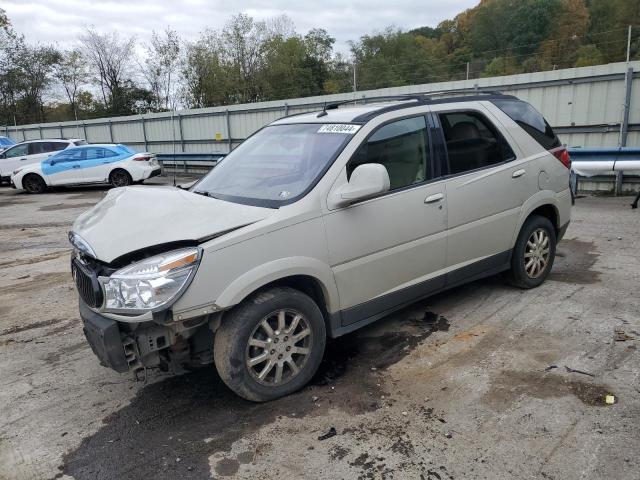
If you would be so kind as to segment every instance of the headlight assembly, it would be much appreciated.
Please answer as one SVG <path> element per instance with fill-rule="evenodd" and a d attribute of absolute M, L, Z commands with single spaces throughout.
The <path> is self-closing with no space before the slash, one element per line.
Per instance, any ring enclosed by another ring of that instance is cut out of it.
<path fill-rule="evenodd" d="M 177 250 L 154 256 L 132 264 L 115 272 L 109 277 L 100 279 L 104 290 L 104 310 L 116 313 L 144 313 L 167 305 L 179 295 L 192 279 L 200 260 L 201 255 L 198 248 L 193 247 Z"/>

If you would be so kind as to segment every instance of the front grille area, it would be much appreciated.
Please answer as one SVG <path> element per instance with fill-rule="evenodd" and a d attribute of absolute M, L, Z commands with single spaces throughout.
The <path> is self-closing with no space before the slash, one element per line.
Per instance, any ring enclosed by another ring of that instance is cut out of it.
<path fill-rule="evenodd" d="M 90 271 L 85 267 L 79 263 L 77 259 L 72 260 L 72 274 L 78 291 L 80 296 L 85 303 L 92 308 L 96 308 L 101 306 L 103 302 L 103 295 L 96 274 Z"/>

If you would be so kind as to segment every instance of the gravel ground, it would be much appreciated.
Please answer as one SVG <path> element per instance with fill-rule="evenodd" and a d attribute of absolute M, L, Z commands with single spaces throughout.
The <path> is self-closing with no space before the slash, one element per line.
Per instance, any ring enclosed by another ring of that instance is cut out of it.
<path fill-rule="evenodd" d="M 506 286 L 499 276 L 479 281 L 418 303 L 365 329 L 330 343 L 322 367 L 312 384 L 297 394 L 266 404 L 253 404 L 237 398 L 224 387 L 212 367 L 175 378 L 151 371 L 146 383 L 101 367 L 85 342 L 77 310 L 77 298 L 68 269 L 69 247 L 65 235 L 73 219 L 104 196 L 106 189 L 63 190 L 33 197 L 1 187 L 0 194 L 0 470 L 0 479 L 289 478 L 505 479 L 512 478 L 575 479 L 637 479 L 640 468 L 640 412 L 639 351 L 640 212 L 628 209 L 629 198 L 579 198 L 550 279 L 538 289 L 523 292 Z M 616 396 L 615 405 L 604 404 L 607 393 Z M 318 440 L 333 427 L 337 435 Z M 569 372 L 565 366 L 588 373 Z"/>

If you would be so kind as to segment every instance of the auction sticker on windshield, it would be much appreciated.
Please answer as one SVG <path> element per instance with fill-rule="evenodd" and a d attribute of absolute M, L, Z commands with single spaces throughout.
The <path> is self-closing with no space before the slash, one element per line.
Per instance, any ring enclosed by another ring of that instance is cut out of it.
<path fill-rule="evenodd" d="M 335 133 L 348 134 L 352 135 L 356 133 L 360 129 L 360 125 L 346 124 L 325 124 L 320 127 L 317 133 Z"/>

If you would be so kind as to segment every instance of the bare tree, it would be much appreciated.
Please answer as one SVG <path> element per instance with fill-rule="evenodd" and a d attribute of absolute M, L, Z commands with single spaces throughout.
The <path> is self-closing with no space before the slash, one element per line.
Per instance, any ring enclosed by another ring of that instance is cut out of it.
<path fill-rule="evenodd" d="M 81 86 L 86 84 L 87 68 L 82 52 L 77 49 L 68 51 L 63 52 L 61 60 L 55 67 L 54 72 L 55 77 L 63 87 L 67 96 L 72 111 L 77 121 L 77 101 Z"/>
<path fill-rule="evenodd" d="M 163 108 L 167 110 L 174 106 L 174 92 L 175 88 L 173 84 L 180 59 L 180 38 L 177 32 L 167 27 L 163 34 L 159 34 L 153 31 L 151 41 L 146 47 L 146 58 L 143 65 L 141 65 L 141 69 L 151 91 L 156 99 L 158 109 Z"/>
<path fill-rule="evenodd" d="M 117 32 L 101 34 L 92 28 L 87 28 L 84 35 L 80 37 L 84 53 L 89 63 L 93 67 L 97 82 L 101 89 L 103 99 L 105 104 L 112 113 L 118 113 L 123 109 L 125 102 L 125 87 L 129 80 L 128 75 L 134 55 L 135 37 L 121 38 Z"/>

